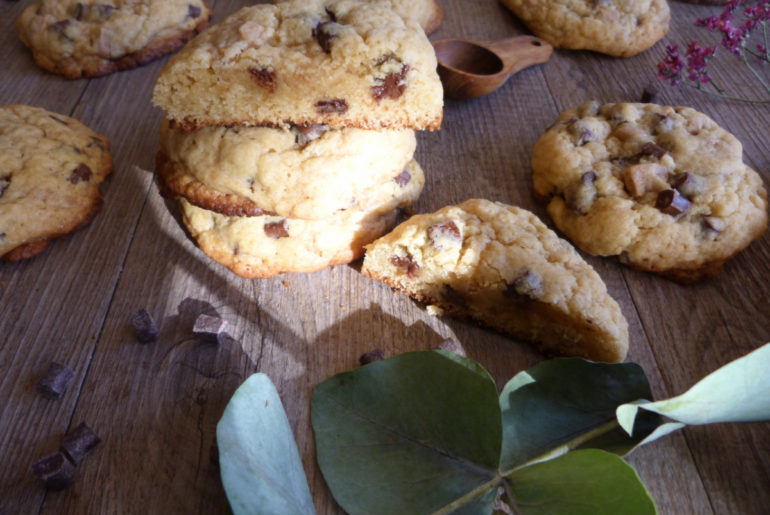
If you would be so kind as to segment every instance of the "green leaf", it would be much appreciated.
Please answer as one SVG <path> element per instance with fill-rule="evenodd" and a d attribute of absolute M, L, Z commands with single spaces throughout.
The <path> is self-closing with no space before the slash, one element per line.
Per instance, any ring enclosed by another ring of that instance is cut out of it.
<path fill-rule="evenodd" d="M 511 480 L 516 514 L 526 515 L 550 515 L 554 514 L 587 515 L 644 515 L 657 513 L 656 507 L 634 469 L 618 456 L 601 450 L 589 449 L 574 451 L 558 458 L 519 469 L 507 476 Z"/>
<path fill-rule="evenodd" d="M 217 441 L 222 482 L 234 515 L 259 513 L 310 514 L 315 513 L 307 481 L 289 423 L 276 390 L 269 378 L 263 374 L 253 374 L 237 389 L 227 406 L 217 426 Z"/>
<path fill-rule="evenodd" d="M 319 466 L 335 499 L 348 513 L 431 513 L 458 501 L 459 513 L 491 513 L 492 495 L 500 480 L 496 472 L 500 454 L 502 426 L 496 386 L 489 374 L 477 363 L 446 352 L 430 351 L 407 353 L 336 376 L 318 385 L 313 392 L 311 413 Z"/>
<path fill-rule="evenodd" d="M 647 443 L 686 425 L 695 425 L 722 422 L 741 422 L 770 420 L 770 344 L 766 344 L 752 352 L 722 367 L 704 378 L 682 395 L 668 399 L 655 402 L 636 404 L 629 403 L 618 407 L 617 418 L 622 427 L 628 431 L 644 410 L 666 416 L 674 422 L 663 425 L 641 443 Z"/>
<path fill-rule="evenodd" d="M 557 456 L 574 448 L 598 448 L 621 454 L 625 453 L 659 424 L 659 417 L 652 414 L 641 418 L 633 438 L 619 427 L 615 417 L 616 408 L 622 403 L 651 398 L 650 386 L 641 367 L 632 363 L 616 364 L 596 363 L 577 358 L 564 358 L 544 362 L 516 375 L 505 387 L 500 397 L 503 421 L 503 442 L 500 470 L 507 471 L 535 459 Z"/>

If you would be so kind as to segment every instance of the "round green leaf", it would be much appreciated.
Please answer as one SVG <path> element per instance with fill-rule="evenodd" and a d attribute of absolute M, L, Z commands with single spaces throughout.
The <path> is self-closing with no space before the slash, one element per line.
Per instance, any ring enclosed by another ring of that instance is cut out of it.
<path fill-rule="evenodd" d="M 581 515 L 649 515 L 657 513 L 656 507 L 634 469 L 617 455 L 593 448 L 571 452 L 558 458 L 519 469 L 508 476 L 515 500 L 515 513 L 523 515 L 549 515 L 558 514 Z"/>
<path fill-rule="evenodd" d="M 252 375 L 237 389 L 227 406 L 217 426 L 217 441 L 222 482 L 233 514 L 276 513 L 298 515 L 314 515 L 315 511 L 304 471 L 288 420 L 275 387 L 267 376 L 261 373 Z"/>
<path fill-rule="evenodd" d="M 496 387 L 491 377 L 476 363 L 446 352 L 431 351 L 407 353 L 335 376 L 317 386 L 313 393 L 311 413 L 319 466 L 335 499 L 349 513 L 430 513 L 461 499 L 462 506 L 476 505 L 475 513 L 491 513 L 491 501 L 478 503 L 499 481 L 496 471 L 499 460 L 501 440 L 501 419 Z"/>
<path fill-rule="evenodd" d="M 592 362 L 577 358 L 565 358 L 543 362 L 516 376 L 506 385 L 500 397 L 503 420 L 503 442 L 500 470 L 506 471 L 557 450 L 565 451 L 583 447 L 598 448 L 622 454 L 631 450 L 633 446 L 657 426 L 659 417 L 652 415 L 640 418 L 632 438 L 617 425 L 615 410 L 619 405 L 640 399 L 651 399 L 649 383 L 641 367 L 633 363 L 613 364 Z"/>

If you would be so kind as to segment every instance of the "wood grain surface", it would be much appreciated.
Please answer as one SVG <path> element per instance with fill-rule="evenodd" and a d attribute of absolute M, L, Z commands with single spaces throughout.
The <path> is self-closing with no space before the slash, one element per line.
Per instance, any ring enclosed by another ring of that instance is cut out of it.
<path fill-rule="evenodd" d="M 0 104 L 26 103 L 76 117 L 111 140 L 115 171 L 103 186 L 104 209 L 87 228 L 54 242 L 40 257 L 0 267 L 0 513 L 227 513 L 228 507 L 219 478 L 214 429 L 231 394 L 249 374 L 262 370 L 276 383 L 295 434 L 319 514 L 340 514 L 316 466 L 308 405 L 313 386 L 331 375 L 355 367 L 361 354 L 378 347 L 388 356 L 410 350 L 433 348 L 447 336 L 460 340 L 470 356 L 486 367 L 501 387 L 513 374 L 544 359 L 523 343 L 463 322 L 429 316 L 422 306 L 359 274 L 360 262 L 311 274 L 287 274 L 268 280 L 245 280 L 202 255 L 181 227 L 176 209 L 161 198 L 153 181 L 153 160 L 162 113 L 149 102 L 154 81 L 165 60 L 97 79 L 68 81 L 38 69 L 16 35 L 15 19 L 31 1 L 3 2 L 0 38 Z M 705 34 L 692 23 L 719 8 L 671 2 L 673 18 L 669 36 L 646 53 L 623 60 L 586 52 L 556 50 L 549 63 L 522 71 L 493 94 L 473 101 L 446 101 L 442 130 L 419 134 L 417 158 L 427 173 L 426 187 L 415 209 L 424 213 L 474 196 L 523 206 L 550 224 L 544 209 L 532 200 L 529 162 L 534 143 L 559 112 L 593 98 L 605 102 L 639 100 L 645 86 L 657 83 L 656 68 L 667 44 L 684 44 Z M 650 378 L 655 397 L 679 394 L 711 371 L 770 340 L 770 313 L 766 283 L 770 273 L 770 238 L 767 234 L 731 261 L 717 279 L 687 287 L 601 259 L 585 256 L 606 282 L 630 323 L 631 348 L 628 360 L 640 363 Z M 663 514 L 766 514 L 770 508 L 770 423 L 690 427 L 633 453 L 628 459 L 636 467 Z M 692 106 L 717 120 L 743 142 L 747 162 L 770 183 L 770 107 L 716 100 L 693 91 L 660 86 L 660 103 Z M 439 0 L 447 16 L 434 38 L 457 37 L 487 40 L 528 33 L 523 25 L 495 0 Z M 31 463 L 57 449 L 59 437 L 85 420 L 103 438 L 103 444 L 78 467 L 76 481 L 68 490 L 47 493 L 31 472 Z M 35 383 L 53 359 L 73 369 L 76 381 L 61 400 L 47 400 L 36 394 Z M 231 339 L 217 347 L 192 340 L 191 325 L 199 313 L 218 314 L 229 321 Z M 149 346 L 136 342 L 128 321 L 132 312 L 146 307 L 161 325 L 161 340 Z M 747 95 L 758 93 L 750 73 L 725 56 L 715 78 Z M 214 0 L 216 22 L 251 1 Z"/>

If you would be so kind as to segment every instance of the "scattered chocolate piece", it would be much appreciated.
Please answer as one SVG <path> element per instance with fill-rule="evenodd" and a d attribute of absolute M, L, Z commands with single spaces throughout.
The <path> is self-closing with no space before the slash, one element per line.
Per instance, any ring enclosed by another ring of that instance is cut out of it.
<path fill-rule="evenodd" d="M 391 264 L 396 267 L 406 272 L 408 278 L 417 278 L 420 274 L 420 266 L 415 262 L 413 261 L 412 256 L 408 255 L 403 257 L 396 256 L 392 256 L 390 259 Z"/>
<path fill-rule="evenodd" d="M 58 399 L 62 397 L 71 384 L 74 379 L 74 374 L 72 370 L 66 366 L 55 362 L 51 362 L 46 373 L 37 384 L 37 391 L 45 397 L 52 399 Z"/>
<path fill-rule="evenodd" d="M 435 249 L 440 250 L 448 248 L 461 246 L 463 239 L 460 230 L 452 220 L 433 225 L 427 229 L 428 237 Z"/>
<path fill-rule="evenodd" d="M 622 177 L 626 189 L 633 197 L 637 198 L 642 196 L 648 192 L 657 192 L 668 188 L 667 180 L 668 176 L 668 169 L 664 166 L 658 163 L 640 163 L 625 168 L 622 173 Z"/>
<path fill-rule="evenodd" d="M 653 132 L 656 134 L 665 133 L 671 131 L 674 127 L 674 120 L 667 116 L 662 116 L 658 122 L 655 127 Z"/>
<path fill-rule="evenodd" d="M 717 217 L 710 216 L 708 217 L 704 217 L 701 224 L 702 229 L 706 235 L 712 238 L 716 238 L 720 233 L 724 231 L 726 227 L 726 223 L 724 219 Z"/>
<path fill-rule="evenodd" d="M 663 212 L 672 216 L 677 216 L 685 214 L 688 212 L 691 206 L 691 202 L 680 194 L 677 190 L 669 189 L 660 192 L 657 198 L 655 207 Z"/>
<path fill-rule="evenodd" d="M 193 334 L 201 341 L 205 343 L 223 343 L 227 335 L 226 330 L 228 325 L 227 321 L 221 318 L 211 316 L 204 314 L 200 314 L 196 320 L 193 329 Z"/>
<path fill-rule="evenodd" d="M 659 103 L 659 89 L 655 85 L 649 84 L 643 88 L 643 92 L 640 101 L 643 103 L 651 103 L 655 104 Z"/>
<path fill-rule="evenodd" d="M 451 338 L 447 338 L 440 343 L 437 348 L 443 350 L 449 351 L 463 357 L 467 357 L 465 350 L 458 340 Z"/>
<path fill-rule="evenodd" d="M 85 164 L 81 164 L 73 170 L 70 176 L 69 181 L 73 184 L 77 184 L 82 181 L 86 182 L 90 180 L 92 176 L 92 172 L 90 168 Z"/>
<path fill-rule="evenodd" d="M 411 178 L 411 174 L 405 169 L 398 175 L 393 179 L 400 187 L 404 187 L 410 182 Z"/>
<path fill-rule="evenodd" d="M 263 228 L 266 235 L 271 238 L 276 239 L 287 237 L 289 237 L 288 226 L 288 222 L 285 218 L 281 220 L 276 222 L 266 223 Z"/>
<path fill-rule="evenodd" d="M 158 328 L 154 320 L 150 314 L 146 309 L 143 308 L 136 311 L 132 316 L 130 321 L 133 328 L 134 328 L 137 339 L 142 343 L 152 343 L 157 341 L 159 332 Z"/>
<path fill-rule="evenodd" d="M 543 291 L 542 284 L 542 277 L 534 271 L 526 270 L 523 274 L 518 277 L 508 284 L 505 293 L 507 297 L 534 299 L 542 295 Z"/>
<path fill-rule="evenodd" d="M 588 128 L 582 120 L 577 120 L 568 125 L 568 130 L 575 138 L 575 146 L 582 146 L 591 141 L 595 138 L 595 134 Z"/>
<path fill-rule="evenodd" d="M 54 490 L 61 490 L 71 485 L 74 479 L 75 471 L 75 466 L 67 460 L 61 452 L 56 452 L 37 461 L 32 465 L 33 473 L 43 481 L 47 489 Z"/>
<path fill-rule="evenodd" d="M 317 114 L 345 113 L 348 109 L 347 102 L 343 99 L 331 99 L 329 100 L 322 100 L 317 102 L 315 106 Z"/>
<path fill-rule="evenodd" d="M 595 185 L 596 175 L 593 171 L 589 171 L 582 174 L 580 180 L 570 186 L 565 193 L 565 201 L 568 208 L 584 216 L 593 204 L 597 193 Z"/>
<path fill-rule="evenodd" d="M 53 30 L 56 32 L 61 33 L 71 24 L 71 20 L 67 19 L 65 19 L 53 23 L 49 25 L 49 29 Z"/>
<path fill-rule="evenodd" d="M 332 43 L 338 36 L 330 30 L 334 22 L 330 21 L 322 21 L 313 30 L 313 36 L 318 42 L 324 52 L 328 54 L 331 52 L 331 47 Z"/>
<path fill-rule="evenodd" d="M 60 451 L 75 465 L 79 465 L 90 451 L 99 444 L 101 440 L 86 423 L 82 423 L 60 440 Z"/>
<path fill-rule="evenodd" d="M 189 4 L 188 7 L 188 13 L 187 17 L 193 19 L 197 18 L 201 15 L 201 11 L 200 7 Z"/>
<path fill-rule="evenodd" d="M 257 69 L 251 66 L 248 70 L 252 78 L 257 84 L 259 86 L 271 93 L 275 92 L 276 86 L 276 76 L 275 72 L 266 68 Z"/>
<path fill-rule="evenodd" d="M 330 8 L 326 7 L 325 10 L 326 13 L 329 17 L 332 22 L 337 22 L 337 18 L 336 15 Z"/>
<path fill-rule="evenodd" d="M 673 188 L 686 197 L 690 198 L 705 191 L 705 182 L 704 177 L 687 172 L 674 175 L 672 183 Z"/>
<path fill-rule="evenodd" d="M 379 361 L 384 359 L 384 352 L 380 349 L 375 349 L 368 352 L 359 357 L 359 362 L 361 366 L 374 362 Z"/>
<path fill-rule="evenodd" d="M 652 142 L 648 142 L 643 145 L 641 151 L 642 155 L 649 155 L 655 157 L 656 159 L 660 159 L 667 153 L 666 149 Z"/>
<path fill-rule="evenodd" d="M 403 64 L 399 72 L 394 72 L 387 74 L 383 79 L 377 79 L 378 84 L 371 88 L 373 98 L 379 102 L 385 98 L 389 98 L 393 100 L 400 98 L 406 89 L 407 85 L 405 78 L 407 73 L 410 69 L 408 65 Z"/>

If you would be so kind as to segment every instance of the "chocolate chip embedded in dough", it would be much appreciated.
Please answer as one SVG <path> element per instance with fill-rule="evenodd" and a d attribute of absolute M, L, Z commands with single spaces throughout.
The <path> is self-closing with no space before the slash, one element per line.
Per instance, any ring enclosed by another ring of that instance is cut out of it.
<path fill-rule="evenodd" d="M 718 217 L 711 216 L 707 217 L 704 217 L 701 222 L 701 228 L 706 236 L 714 239 L 726 229 L 727 225 L 725 219 Z"/>
<path fill-rule="evenodd" d="M 89 181 L 92 177 L 92 171 L 86 164 L 81 164 L 73 170 L 68 180 L 73 184 L 77 184 L 82 181 L 85 182 Z"/>
<path fill-rule="evenodd" d="M 704 192 L 706 189 L 706 182 L 703 177 L 689 172 L 685 172 L 677 174 L 673 177 L 672 186 L 680 193 L 686 197 L 689 198 Z"/>
<path fill-rule="evenodd" d="M 402 257 L 398 256 L 392 256 L 390 259 L 391 264 L 397 268 L 403 270 L 409 278 L 414 278 L 419 277 L 421 270 L 420 266 L 416 263 L 410 255 L 407 255 Z"/>
<path fill-rule="evenodd" d="M 62 453 L 58 452 L 41 459 L 32 464 L 33 473 L 44 482 L 46 488 L 52 490 L 61 490 L 71 485 L 74 480 L 75 472 L 75 466 L 67 460 Z"/>
<path fill-rule="evenodd" d="M 520 298 L 535 299 L 539 297 L 543 294 L 542 277 L 536 272 L 531 270 L 527 270 L 511 282 L 507 284 L 505 295 L 509 297 Z"/>
<path fill-rule="evenodd" d="M 462 242 L 463 240 L 461 232 L 455 222 L 451 220 L 433 225 L 427 229 L 427 234 L 430 241 L 434 248 L 438 250 L 462 246 Z"/>
<path fill-rule="evenodd" d="M 569 133 L 575 137 L 574 142 L 575 146 L 582 146 L 595 139 L 595 134 L 583 121 L 579 119 L 569 124 L 567 128 Z"/>
<path fill-rule="evenodd" d="M 328 7 L 327 8 L 326 6 L 325 11 L 329 18 L 332 22 L 338 22 L 336 14 Z"/>
<path fill-rule="evenodd" d="M 73 464 L 79 465 L 90 451 L 102 441 L 86 423 L 82 423 L 63 437 L 60 442 L 60 450 Z"/>
<path fill-rule="evenodd" d="M 82 3 L 78 2 L 74 7 L 73 12 L 73 18 L 79 21 L 82 20 L 84 11 L 84 6 Z"/>
<path fill-rule="evenodd" d="M 295 136 L 295 141 L 299 146 L 304 147 L 310 142 L 320 138 L 323 133 L 329 130 L 329 126 L 324 124 L 309 124 L 307 125 L 292 125 L 291 130 Z"/>
<path fill-rule="evenodd" d="M 668 169 L 664 166 L 658 163 L 641 163 L 624 168 L 622 176 L 625 187 L 632 197 L 638 198 L 649 192 L 656 192 L 669 188 L 666 181 L 668 174 Z"/>
<path fill-rule="evenodd" d="M 323 21 L 318 24 L 313 31 L 313 35 L 318 42 L 324 52 L 328 54 L 331 52 L 331 46 L 333 42 L 338 36 L 332 28 L 336 25 L 331 21 Z"/>
<path fill-rule="evenodd" d="M 642 146 L 641 153 L 642 155 L 651 156 L 655 157 L 657 159 L 661 159 L 667 153 L 666 149 L 652 142 L 647 142 Z"/>
<path fill-rule="evenodd" d="M 264 231 L 267 236 L 274 239 L 289 237 L 288 226 L 288 222 L 285 218 L 281 220 L 276 222 L 272 222 L 264 224 Z"/>
<path fill-rule="evenodd" d="M 200 7 L 190 4 L 188 6 L 188 12 L 187 17 L 190 18 L 194 19 L 198 18 L 201 14 L 202 12 L 200 8 Z"/>
<path fill-rule="evenodd" d="M 345 113 L 348 109 L 348 105 L 345 99 L 330 99 L 328 100 L 322 100 L 318 101 L 315 105 L 316 111 L 318 114 Z"/>
<path fill-rule="evenodd" d="M 411 180 L 411 175 L 409 171 L 405 169 L 393 179 L 401 188 L 405 187 Z"/>
<path fill-rule="evenodd" d="M 272 70 L 265 68 L 259 68 L 250 67 L 248 70 L 252 78 L 257 85 L 271 93 L 275 92 L 277 84 L 276 79 L 276 73 Z"/>
<path fill-rule="evenodd" d="M 410 68 L 408 64 L 403 64 L 400 71 L 387 74 L 384 78 L 376 80 L 377 84 L 371 88 L 373 98 L 379 102 L 385 98 L 396 100 L 402 96 L 407 87 L 406 79 L 406 75 Z"/>
<path fill-rule="evenodd" d="M 72 21 L 69 19 L 62 20 L 52 23 L 47 27 L 57 33 L 64 39 L 69 41 L 73 41 L 65 32 L 67 28 L 71 25 Z"/>
<path fill-rule="evenodd" d="M 51 362 L 44 376 L 38 382 L 36 386 L 38 393 L 45 397 L 52 399 L 58 399 L 62 397 L 74 380 L 74 374 L 72 370 L 66 366 L 56 362 Z"/>
<path fill-rule="evenodd" d="M 677 190 L 669 189 L 660 192 L 657 197 L 655 207 L 664 213 L 668 214 L 675 217 L 686 214 L 690 210 L 691 202 L 680 194 Z"/>
<path fill-rule="evenodd" d="M 580 180 L 574 183 L 565 191 L 564 196 L 567 207 L 579 214 L 584 215 L 589 211 L 595 200 L 597 193 L 595 184 L 596 174 L 592 171 L 588 171 L 581 176 Z"/>

